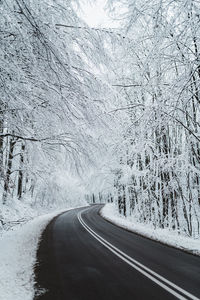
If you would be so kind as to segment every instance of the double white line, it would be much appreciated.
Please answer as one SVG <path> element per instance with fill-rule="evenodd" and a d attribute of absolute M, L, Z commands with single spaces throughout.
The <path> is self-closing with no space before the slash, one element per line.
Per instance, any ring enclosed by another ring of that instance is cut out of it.
<path fill-rule="evenodd" d="M 158 274 L 136 260 L 129 256 L 125 253 L 107 241 L 95 232 L 83 221 L 82 216 L 82 212 L 83 212 L 89 209 L 87 209 L 80 212 L 79 212 L 77 216 L 79 221 L 84 228 L 97 240 L 113 253 L 129 265 L 148 278 L 177 298 L 183 300 L 188 299 L 199 300 L 199 298 L 198 298 L 165 278 Z"/>

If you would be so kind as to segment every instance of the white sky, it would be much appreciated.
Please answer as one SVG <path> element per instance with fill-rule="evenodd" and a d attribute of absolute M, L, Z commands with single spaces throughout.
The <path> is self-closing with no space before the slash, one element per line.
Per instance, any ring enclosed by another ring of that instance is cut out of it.
<path fill-rule="evenodd" d="M 78 14 L 90 27 L 118 27 L 118 22 L 112 20 L 109 16 L 108 12 L 105 10 L 106 0 L 97 0 L 93 1 L 81 0 L 80 3 L 81 8 Z"/>

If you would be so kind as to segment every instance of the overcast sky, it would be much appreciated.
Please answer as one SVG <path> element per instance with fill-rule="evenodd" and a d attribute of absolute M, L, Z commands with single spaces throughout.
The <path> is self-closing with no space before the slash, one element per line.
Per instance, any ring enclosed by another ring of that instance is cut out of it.
<path fill-rule="evenodd" d="M 79 11 L 79 15 L 89 26 L 94 27 L 118 27 L 118 24 L 110 18 L 108 13 L 105 8 L 106 2 L 106 0 L 100 0 L 92 1 L 90 2 L 86 0 L 82 0 L 80 6 L 81 4 L 81 8 Z"/>

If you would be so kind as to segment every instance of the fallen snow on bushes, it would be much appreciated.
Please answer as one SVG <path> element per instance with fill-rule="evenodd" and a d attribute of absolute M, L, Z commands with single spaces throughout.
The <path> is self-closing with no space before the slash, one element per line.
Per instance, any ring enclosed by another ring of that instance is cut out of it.
<path fill-rule="evenodd" d="M 104 218 L 113 223 L 123 228 L 141 235 L 163 243 L 172 246 L 189 252 L 193 254 L 200 255 L 200 239 L 195 239 L 188 237 L 179 235 L 174 231 L 167 229 L 155 229 L 149 225 L 142 224 L 135 221 L 132 217 L 126 218 L 118 213 L 117 207 L 113 204 L 108 203 L 102 209 L 100 213 Z"/>
<path fill-rule="evenodd" d="M 34 295 L 34 275 L 33 268 L 36 261 L 36 255 L 38 244 L 41 234 L 51 219 L 57 215 L 70 209 L 63 209 L 53 213 L 47 214 L 37 217 L 23 225 L 16 227 L 9 231 L 4 233 L 0 238 L 0 300 L 32 300 Z"/>

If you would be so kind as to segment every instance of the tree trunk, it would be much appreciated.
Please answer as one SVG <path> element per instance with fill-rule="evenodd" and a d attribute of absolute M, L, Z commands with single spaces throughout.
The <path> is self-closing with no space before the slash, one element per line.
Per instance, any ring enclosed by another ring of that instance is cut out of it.
<path fill-rule="evenodd" d="M 7 195 L 9 191 L 10 175 L 11 175 L 12 163 L 14 148 L 16 141 L 15 139 L 11 137 L 9 143 L 9 148 L 8 161 L 6 173 L 4 184 L 3 200 L 3 204 L 5 204 L 6 203 Z"/>
<path fill-rule="evenodd" d="M 20 167 L 18 177 L 18 186 L 17 195 L 18 199 L 21 199 L 22 195 L 23 181 L 23 172 L 24 156 L 25 146 L 22 142 L 20 157 Z"/>

